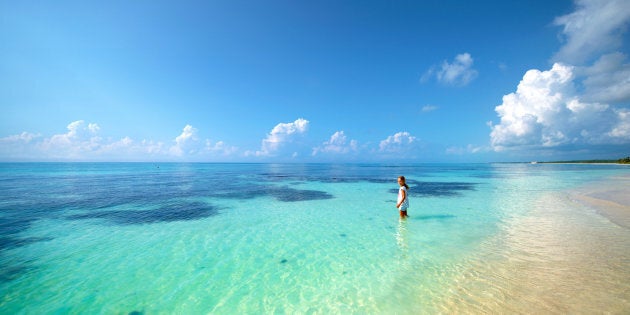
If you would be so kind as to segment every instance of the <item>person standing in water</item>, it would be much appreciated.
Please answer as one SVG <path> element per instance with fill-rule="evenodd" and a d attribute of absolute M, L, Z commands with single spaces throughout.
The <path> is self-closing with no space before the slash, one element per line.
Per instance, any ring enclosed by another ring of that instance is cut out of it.
<path fill-rule="evenodd" d="M 405 177 L 403 176 L 399 176 L 398 179 L 398 183 L 400 186 L 398 194 L 398 198 L 396 207 L 399 209 L 400 215 L 401 218 L 405 218 L 408 217 L 407 210 L 409 206 L 408 194 L 407 189 L 408 191 L 409 187 L 406 183 Z"/>

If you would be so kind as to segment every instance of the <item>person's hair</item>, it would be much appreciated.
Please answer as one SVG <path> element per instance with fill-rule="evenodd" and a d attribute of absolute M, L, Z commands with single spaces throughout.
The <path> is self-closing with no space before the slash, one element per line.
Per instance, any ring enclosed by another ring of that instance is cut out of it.
<path fill-rule="evenodd" d="M 406 180 L 404 176 L 399 176 L 398 178 L 402 180 L 406 189 L 409 189 L 409 187 L 406 183 Z"/>

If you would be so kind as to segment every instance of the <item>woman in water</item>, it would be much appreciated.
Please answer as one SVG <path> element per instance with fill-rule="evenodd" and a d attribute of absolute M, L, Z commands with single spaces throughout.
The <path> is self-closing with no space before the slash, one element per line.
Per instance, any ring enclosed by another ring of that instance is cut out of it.
<path fill-rule="evenodd" d="M 403 176 L 399 176 L 398 179 L 398 183 L 400 186 L 398 194 L 398 198 L 396 207 L 398 208 L 400 213 L 400 217 L 404 219 L 404 218 L 408 217 L 407 210 L 409 206 L 408 195 L 407 191 L 409 187 L 406 183 L 405 177 Z"/>

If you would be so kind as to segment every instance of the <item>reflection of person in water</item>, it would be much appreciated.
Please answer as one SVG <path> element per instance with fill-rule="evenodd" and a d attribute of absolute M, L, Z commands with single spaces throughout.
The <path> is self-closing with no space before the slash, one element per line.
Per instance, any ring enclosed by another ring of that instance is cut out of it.
<path fill-rule="evenodd" d="M 403 254 L 406 254 L 407 248 L 408 250 L 407 235 L 407 221 L 405 220 L 399 220 L 399 224 L 395 235 L 398 247 L 403 251 Z"/>
<path fill-rule="evenodd" d="M 407 210 L 409 206 L 408 195 L 407 191 L 409 187 L 406 183 L 405 177 L 403 176 L 399 176 L 398 179 L 398 183 L 400 186 L 398 195 L 398 199 L 396 207 L 399 209 L 400 215 L 401 218 L 405 218 L 408 217 Z"/>

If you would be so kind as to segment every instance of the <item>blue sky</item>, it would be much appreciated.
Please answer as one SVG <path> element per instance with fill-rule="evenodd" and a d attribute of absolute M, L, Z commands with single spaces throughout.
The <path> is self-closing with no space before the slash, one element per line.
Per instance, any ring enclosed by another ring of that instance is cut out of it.
<path fill-rule="evenodd" d="M 223 161 L 262 162 L 470 162 L 548 160 L 590 158 L 617 158 L 630 155 L 630 64 L 628 60 L 629 1 L 554 1 L 117 1 L 101 2 L 79 1 L 0 1 L 0 161 Z"/>

